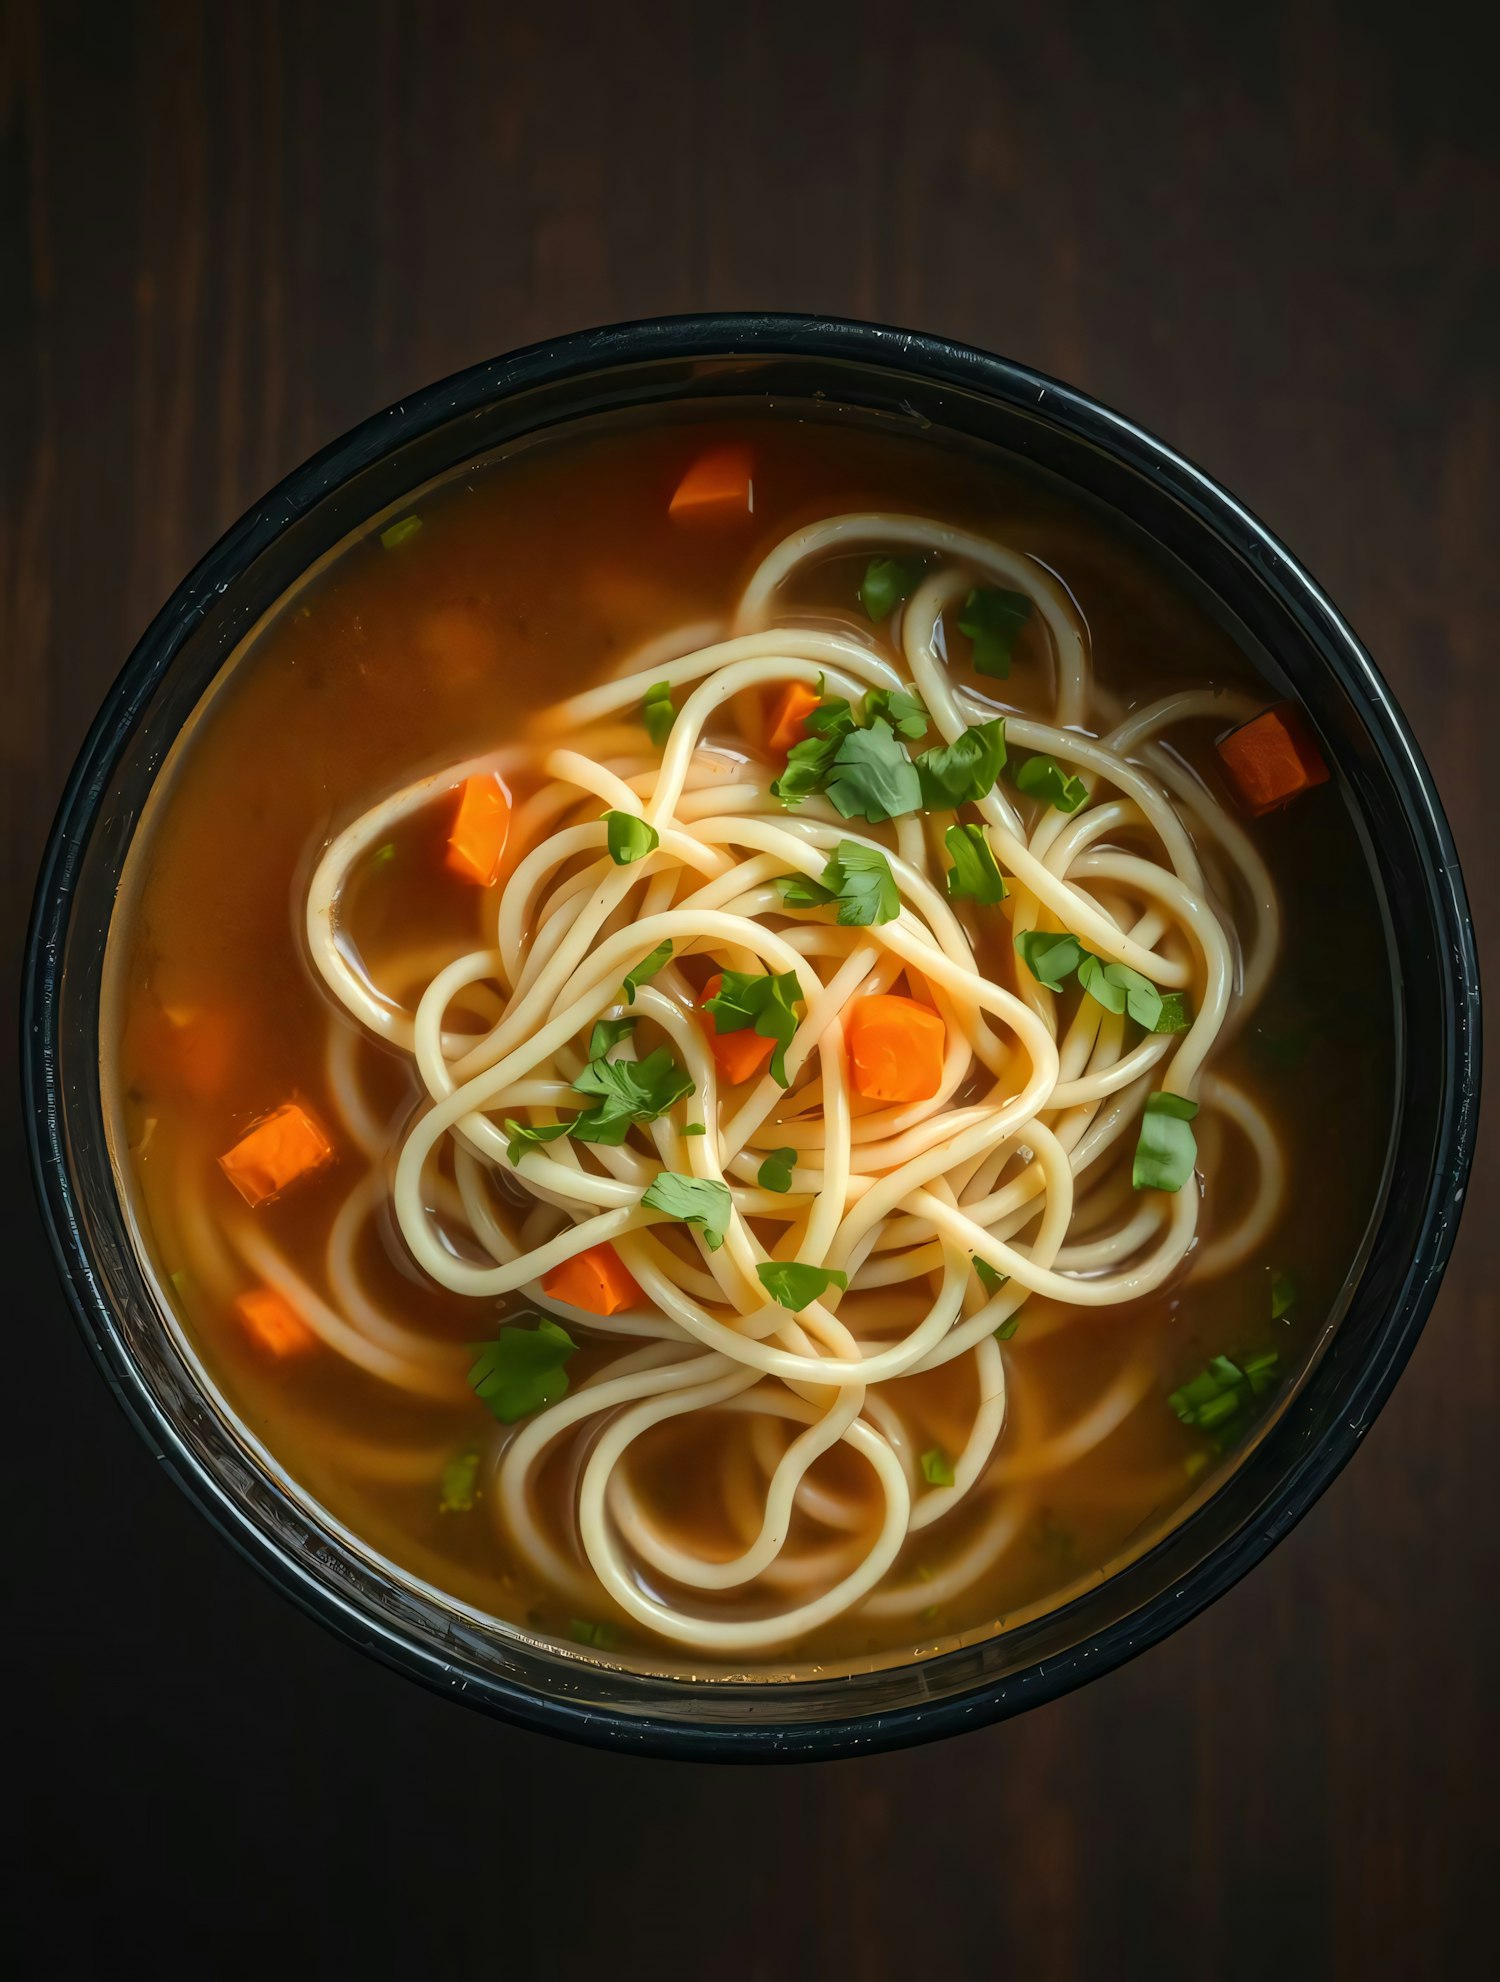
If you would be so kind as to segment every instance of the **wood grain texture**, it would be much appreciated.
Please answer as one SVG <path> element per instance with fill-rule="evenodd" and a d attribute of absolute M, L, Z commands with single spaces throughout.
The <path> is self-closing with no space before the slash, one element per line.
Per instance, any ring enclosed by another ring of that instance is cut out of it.
<path fill-rule="evenodd" d="M 51 808 L 96 703 L 155 605 L 240 508 L 320 443 L 413 385 L 545 333 L 638 314 L 753 305 L 867 315 L 956 335 L 1059 373 L 1160 431 L 1235 489 L 1305 558 L 1375 650 L 1440 778 L 1494 975 L 1500 856 L 1482 801 L 1494 778 L 1500 609 L 1500 283 L 1495 11 L 1290 0 L 1254 8 L 1063 4 L 673 6 L 0 0 L 0 846 L 13 956 Z M 340 1648 L 243 1568 L 152 1466 L 75 1340 L 33 1212 L 13 1106 L 5 1110 L 5 1223 L 12 1702 L 37 1736 L 18 1809 L 45 1953 L 27 1973 L 289 1974 L 691 1976 L 1361 1977 L 1461 1975 L 1494 1879 L 1500 1367 L 1494 1147 L 1482 1147 L 1469 1218 L 1434 1319 L 1365 1451 L 1276 1555 L 1209 1613 L 1138 1663 L 1040 1713 L 936 1749 L 800 1772 L 690 1769 L 574 1752 L 465 1715 Z"/>

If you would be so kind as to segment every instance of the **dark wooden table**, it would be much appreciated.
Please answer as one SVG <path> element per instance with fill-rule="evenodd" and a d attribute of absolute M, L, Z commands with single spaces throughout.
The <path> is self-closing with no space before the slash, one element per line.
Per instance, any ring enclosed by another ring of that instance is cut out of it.
<path fill-rule="evenodd" d="M 4 2 L 0 15 L 0 668 L 5 922 L 15 955 L 46 823 L 93 708 L 152 609 L 237 511 L 318 444 L 411 386 L 547 332 L 638 314 L 751 305 L 841 312 L 928 327 L 1032 361 L 1129 411 L 1216 472 L 1301 553 L 1371 643 L 1440 777 L 1484 930 L 1494 931 L 1500 861 L 1480 803 L 1500 751 L 1500 444 L 1497 49 L 1440 6 L 925 5 L 699 7 Z M 1490 1146 L 1438 1311 L 1367 1449 L 1275 1556 L 1208 1614 L 1140 1662 L 1029 1718 L 932 1750 L 806 1771 L 684 1768 L 577 1752 L 483 1722 L 362 1661 L 291 1610 L 229 1553 L 155 1469 L 87 1363 L 44 1255 L 12 1107 L 5 1111 L 5 1422 L 10 1715 L 36 1738 L 22 1789 L 23 1903 L 44 1930 L 30 1974 L 540 1975 L 1195 1977 L 1460 1975 L 1469 1938 L 1486 1947 L 1495 1847 L 1500 1236 Z"/>

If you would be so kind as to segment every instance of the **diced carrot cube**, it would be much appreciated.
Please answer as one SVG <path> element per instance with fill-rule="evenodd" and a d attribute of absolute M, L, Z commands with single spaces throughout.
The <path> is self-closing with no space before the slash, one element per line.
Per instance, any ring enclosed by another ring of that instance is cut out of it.
<path fill-rule="evenodd" d="M 638 1303 L 641 1293 L 613 1246 L 600 1244 L 574 1255 L 546 1273 L 540 1282 L 544 1293 L 568 1305 L 603 1317 Z"/>
<path fill-rule="evenodd" d="M 820 698 L 812 688 L 802 683 L 790 683 L 773 702 L 767 745 L 773 752 L 789 752 L 793 746 L 804 739 L 804 725 L 807 718 L 818 706 Z"/>
<path fill-rule="evenodd" d="M 279 1194 L 298 1178 L 316 1172 L 333 1159 L 333 1145 L 314 1117 L 300 1103 L 288 1102 L 265 1118 L 219 1159 L 221 1168 L 248 1204 L 255 1206 Z"/>
<path fill-rule="evenodd" d="M 497 880 L 508 837 L 511 809 L 509 795 L 499 776 L 493 773 L 473 775 L 464 781 L 449 836 L 446 863 L 450 870 L 482 886 L 490 886 Z"/>
<path fill-rule="evenodd" d="M 748 447 L 728 445 L 706 451 L 686 472 L 672 497 L 668 512 L 676 522 L 698 522 L 732 521 L 753 512 L 752 456 Z"/>
<path fill-rule="evenodd" d="M 1273 706 L 1218 741 L 1217 748 L 1239 800 L 1250 814 L 1258 817 L 1282 805 L 1301 792 L 1326 782 L 1330 774 L 1300 707 L 1290 702 Z"/>
<path fill-rule="evenodd" d="M 891 993 L 856 999 L 846 1022 L 846 1036 L 856 1090 L 866 1098 L 886 1102 L 911 1102 L 935 1097 L 941 1085 L 947 1028 L 935 1010 L 915 1000 Z"/>
<path fill-rule="evenodd" d="M 278 1358 L 301 1354 L 315 1346 L 318 1338 L 283 1295 L 268 1287 L 259 1287 L 241 1294 L 234 1303 L 234 1311 L 256 1344 Z"/>
<path fill-rule="evenodd" d="M 717 1031 L 715 1015 L 700 1008 L 699 1022 L 711 1045 L 716 1065 L 723 1078 L 732 1084 L 738 1085 L 758 1074 L 770 1060 L 775 1048 L 775 1041 L 756 1033 L 752 1028 L 721 1034 Z M 723 982 L 722 973 L 715 973 L 704 986 L 699 1001 L 701 1007 L 718 994 Z"/>

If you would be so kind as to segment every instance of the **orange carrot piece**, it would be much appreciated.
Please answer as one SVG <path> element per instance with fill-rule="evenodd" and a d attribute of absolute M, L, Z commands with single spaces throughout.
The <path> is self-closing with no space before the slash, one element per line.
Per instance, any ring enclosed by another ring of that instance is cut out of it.
<path fill-rule="evenodd" d="M 333 1159 L 333 1146 L 315 1118 L 300 1103 L 288 1102 L 258 1123 L 219 1160 L 221 1168 L 248 1204 L 255 1206 L 274 1197 L 302 1176 L 316 1172 Z"/>
<path fill-rule="evenodd" d="M 773 703 L 767 746 L 774 752 L 787 752 L 804 737 L 805 719 L 818 707 L 819 697 L 813 689 L 802 683 L 792 683 L 787 686 Z"/>
<path fill-rule="evenodd" d="M 748 1028 L 720 1035 L 716 1028 L 715 1014 L 700 1010 L 699 1022 L 710 1042 L 717 1068 L 727 1082 L 738 1085 L 758 1074 L 770 1060 L 776 1043 Z M 700 1007 L 716 996 L 722 985 L 722 973 L 715 973 L 706 983 L 700 996 Z"/>
<path fill-rule="evenodd" d="M 672 519 L 684 523 L 729 522 L 753 512 L 752 455 L 747 447 L 728 445 L 709 450 L 695 461 L 680 481 L 668 507 Z"/>
<path fill-rule="evenodd" d="M 1330 773 L 1316 745 L 1302 710 L 1289 701 L 1268 709 L 1219 740 L 1217 748 L 1239 800 L 1250 815 L 1258 817 L 1287 803 L 1291 798 L 1328 780 Z"/>
<path fill-rule="evenodd" d="M 234 1311 L 256 1344 L 279 1359 L 303 1353 L 315 1346 L 317 1337 L 283 1295 L 268 1287 L 258 1287 L 240 1295 L 234 1303 Z"/>
<path fill-rule="evenodd" d="M 511 812 L 509 794 L 497 774 L 470 775 L 463 784 L 448 841 L 446 863 L 450 870 L 482 886 L 491 886 L 498 876 L 508 837 Z"/>
<path fill-rule="evenodd" d="M 910 1102 L 933 1098 L 941 1085 L 946 1038 L 945 1024 L 935 1010 L 913 999 L 890 993 L 856 999 L 846 1022 L 847 1042 L 856 1090 L 866 1098 L 886 1102 Z"/>
<path fill-rule="evenodd" d="M 541 1286 L 548 1295 L 572 1307 L 605 1317 L 639 1302 L 641 1292 L 613 1247 L 606 1243 L 589 1248 L 562 1262 L 542 1277 Z"/>

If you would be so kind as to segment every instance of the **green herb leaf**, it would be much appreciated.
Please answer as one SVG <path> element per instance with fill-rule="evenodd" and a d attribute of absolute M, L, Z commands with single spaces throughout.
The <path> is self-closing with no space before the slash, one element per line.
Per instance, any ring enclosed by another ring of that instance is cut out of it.
<path fill-rule="evenodd" d="M 955 1481 L 955 1470 L 952 1462 L 942 1448 L 935 1447 L 923 1453 L 920 1462 L 924 1478 L 928 1484 L 939 1487 L 951 1487 Z"/>
<path fill-rule="evenodd" d="M 628 1016 L 615 1019 L 600 1019 L 592 1028 L 586 1057 L 591 1062 L 602 1059 L 624 1038 L 631 1034 L 639 1021 L 637 1017 Z"/>
<path fill-rule="evenodd" d="M 414 515 L 410 515 L 396 521 L 380 532 L 380 542 L 387 550 L 393 550 L 413 537 L 422 527 L 422 519 Z"/>
<path fill-rule="evenodd" d="M 757 1181 L 760 1188 L 784 1194 L 792 1189 L 792 1173 L 798 1159 L 798 1153 L 795 1148 L 787 1146 L 776 1149 L 766 1156 L 760 1165 L 757 1174 Z"/>
<path fill-rule="evenodd" d="M 786 809 L 793 809 L 809 796 L 822 790 L 839 746 L 840 736 L 811 736 L 793 746 L 789 753 L 785 770 L 770 784 L 770 789 Z"/>
<path fill-rule="evenodd" d="M 1214 1358 L 1202 1373 L 1171 1394 L 1168 1403 L 1182 1422 L 1204 1432 L 1218 1433 L 1221 1450 L 1225 1427 L 1250 1414 L 1256 1402 L 1273 1390 L 1278 1380 L 1279 1354 L 1274 1350 L 1267 1350 L 1245 1359 L 1242 1366 L 1222 1354 Z"/>
<path fill-rule="evenodd" d="M 922 807 L 927 810 L 955 809 L 965 802 L 978 802 L 991 791 L 1007 759 L 1004 718 L 997 718 L 983 724 L 969 726 L 951 745 L 939 746 L 921 754 L 914 762 L 920 785 Z"/>
<path fill-rule="evenodd" d="M 899 890 L 887 858 L 880 849 L 850 840 L 842 840 L 824 868 L 823 883 L 829 898 L 838 898 L 838 923 L 847 926 L 866 926 L 890 922 L 899 916 L 901 904 Z"/>
<path fill-rule="evenodd" d="M 922 565 L 915 560 L 892 557 L 876 557 L 869 562 L 859 592 L 860 601 L 869 618 L 877 623 L 884 620 L 915 591 L 923 575 Z"/>
<path fill-rule="evenodd" d="M 1047 933 L 1035 930 L 1019 932 L 1015 938 L 1015 946 L 1035 978 L 1054 993 L 1063 990 L 1063 980 L 1078 967 L 1084 954 L 1078 939 L 1069 932 Z"/>
<path fill-rule="evenodd" d="M 672 958 L 672 944 L 670 939 L 666 939 L 628 973 L 623 981 L 622 995 L 626 1003 L 632 1003 L 638 988 L 659 973 Z"/>
<path fill-rule="evenodd" d="M 1016 772 L 1015 781 L 1019 790 L 1027 796 L 1041 799 L 1065 813 L 1075 812 L 1087 796 L 1087 790 L 1080 777 L 1067 775 L 1051 756 L 1037 755 L 1028 759 Z"/>
<path fill-rule="evenodd" d="M 757 1276 L 772 1299 L 792 1312 L 801 1312 L 833 1286 L 846 1289 L 849 1281 L 846 1273 L 796 1261 L 757 1263 Z"/>
<path fill-rule="evenodd" d="M 972 899 L 983 905 L 994 905 L 1004 899 L 1008 891 L 982 825 L 960 823 L 948 828 L 943 840 L 954 862 L 945 877 L 949 899 Z"/>
<path fill-rule="evenodd" d="M 1176 1193 L 1192 1175 L 1197 1155 L 1196 1140 L 1190 1124 L 1199 1111 L 1197 1103 L 1164 1090 L 1153 1093 L 1147 1099 L 1133 1164 L 1132 1181 L 1135 1189 L 1154 1188 Z"/>
<path fill-rule="evenodd" d="M 978 1256 L 973 1256 L 972 1261 L 976 1275 L 987 1294 L 993 1297 L 1007 1282 L 1008 1276 L 1001 1274 L 990 1263 Z"/>
<path fill-rule="evenodd" d="M 827 739 L 841 736 L 857 726 L 857 717 L 852 705 L 845 697 L 829 697 L 824 691 L 824 677 L 820 674 L 818 678 L 819 701 L 804 720 L 804 730 L 809 735 Z"/>
<path fill-rule="evenodd" d="M 700 1227 L 709 1250 L 717 1250 L 721 1245 L 732 1214 L 732 1197 L 727 1185 L 717 1179 L 704 1179 L 663 1170 L 659 1173 L 642 1197 L 643 1206 L 659 1210 L 673 1219 Z"/>
<path fill-rule="evenodd" d="M 632 1125 L 650 1123 L 696 1091 L 691 1077 L 677 1063 L 668 1048 L 661 1047 L 641 1061 L 592 1059 L 572 1086 L 581 1095 L 598 1097 L 595 1106 L 576 1117 L 570 1126 L 571 1135 L 579 1142 L 609 1145 L 621 1144 Z"/>
<path fill-rule="evenodd" d="M 693 1123 L 685 1125 L 681 1132 L 684 1137 L 691 1137 L 702 1136 L 706 1134 L 706 1126 L 702 1123 Z"/>
<path fill-rule="evenodd" d="M 1271 1319 L 1280 1320 L 1292 1309 L 1297 1299 L 1297 1289 L 1291 1277 L 1283 1272 L 1275 1272 L 1272 1277 L 1271 1288 Z"/>
<path fill-rule="evenodd" d="M 619 1635 L 610 1624 L 573 1618 L 568 1625 L 569 1636 L 577 1643 L 602 1650 L 612 1649 L 619 1644 Z"/>
<path fill-rule="evenodd" d="M 1177 1034 L 1189 1029 L 1193 1021 L 1186 994 L 1181 992 L 1161 993 L 1161 1010 L 1156 1022 L 1151 1029 L 1156 1034 Z"/>
<path fill-rule="evenodd" d="M 868 729 L 854 729 L 840 737 L 826 779 L 826 795 L 843 817 L 862 817 L 875 824 L 916 811 L 922 803 L 922 787 L 917 770 L 885 720 L 877 717 Z"/>
<path fill-rule="evenodd" d="M 774 878 L 774 884 L 788 908 L 812 908 L 826 905 L 835 899 L 833 891 L 801 874 L 791 873 Z"/>
<path fill-rule="evenodd" d="M 478 1448 L 469 1448 L 454 1455 L 444 1467 L 440 1481 L 439 1512 L 471 1512 L 478 1496 L 477 1479 L 480 1456 Z"/>
<path fill-rule="evenodd" d="M 395 859 L 396 853 L 396 847 L 394 842 L 386 842 L 375 851 L 371 857 L 371 865 L 375 867 L 385 866 Z"/>
<path fill-rule="evenodd" d="M 1009 677 L 1015 639 L 1032 614 L 1032 602 L 1025 594 L 998 588 L 976 588 L 969 593 L 958 623 L 959 628 L 972 642 L 974 667 L 982 675 L 1002 679 Z"/>
<path fill-rule="evenodd" d="M 1020 1323 L 1020 1314 L 1018 1310 L 1010 1316 L 998 1326 L 994 1332 L 995 1338 L 1000 1341 L 1008 1341 L 1015 1335 Z"/>
<path fill-rule="evenodd" d="M 1108 1011 L 1117 1014 L 1126 1012 L 1147 1031 L 1154 1031 L 1162 1011 L 1162 997 L 1156 986 L 1142 974 L 1120 963 L 1106 963 L 1094 954 L 1084 954 L 1078 969 L 1078 980 L 1083 989 Z"/>
<path fill-rule="evenodd" d="M 639 816 L 611 809 L 602 816 L 607 823 L 608 851 L 616 865 L 633 864 L 657 848 L 660 843 L 659 832 Z"/>
<path fill-rule="evenodd" d="M 508 1139 L 507 1156 L 512 1165 L 517 1164 L 526 1149 L 551 1143 L 570 1133 L 575 1119 L 548 1126 L 536 1127 L 506 1117 L 503 1126 Z"/>
<path fill-rule="evenodd" d="M 772 1076 L 784 1087 L 789 1085 L 785 1062 L 786 1049 L 798 1030 L 794 1006 L 804 1000 L 796 973 L 752 974 L 725 970 L 719 991 L 703 1005 L 713 1016 L 715 1031 L 721 1035 L 753 1027 L 757 1034 L 776 1042 L 770 1065 Z"/>
<path fill-rule="evenodd" d="M 669 681 L 660 681 L 648 688 L 642 703 L 641 719 L 653 745 L 659 748 L 664 745 L 675 721 L 676 713 Z"/>
<path fill-rule="evenodd" d="M 897 734 L 910 740 L 920 740 L 927 732 L 930 722 L 927 709 L 915 693 L 905 689 L 876 689 L 868 690 L 863 700 L 860 719 L 867 728 L 878 718 L 883 718 Z"/>
<path fill-rule="evenodd" d="M 564 1328 L 550 1318 L 538 1318 L 535 1329 L 508 1324 L 501 1327 L 496 1341 L 483 1346 L 469 1376 L 471 1387 L 496 1418 L 507 1425 L 561 1399 L 570 1387 L 565 1366 L 577 1347 Z"/>

